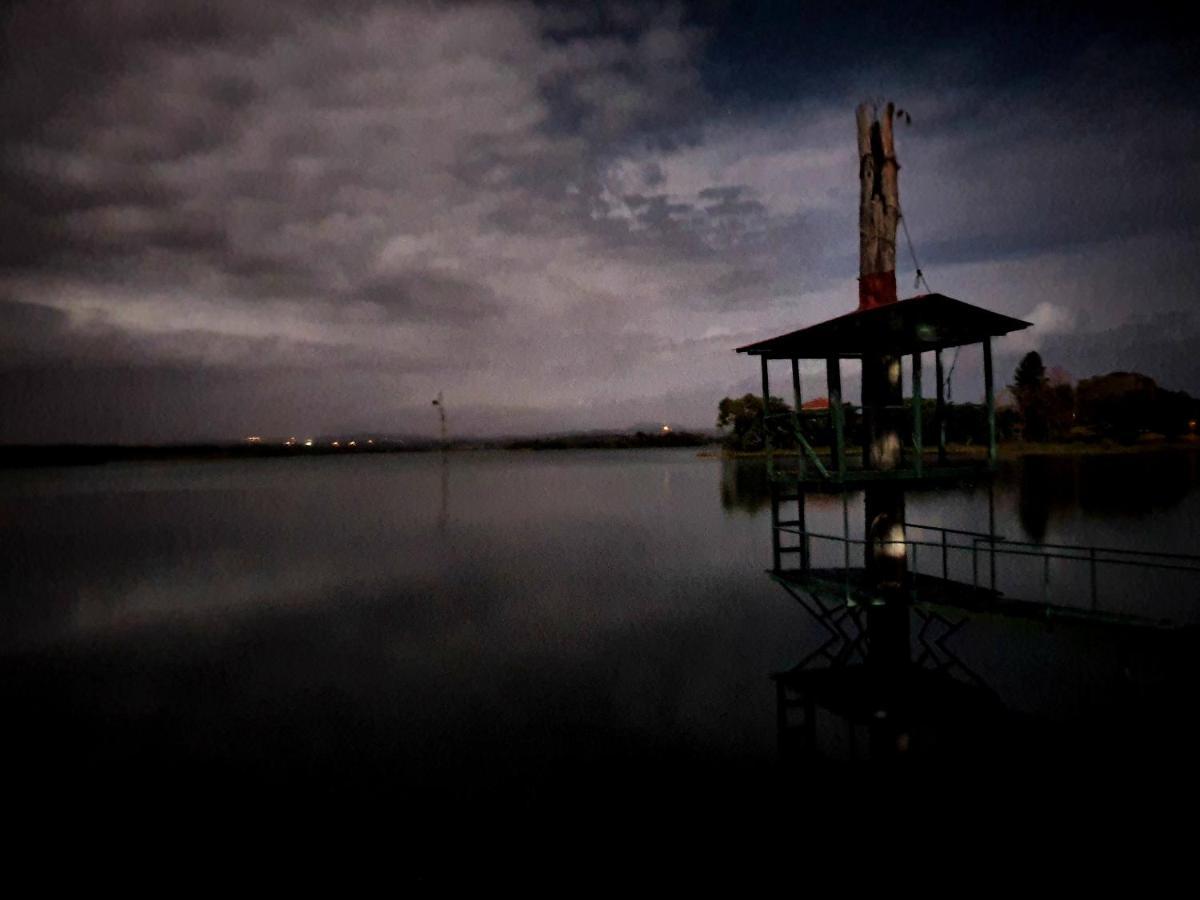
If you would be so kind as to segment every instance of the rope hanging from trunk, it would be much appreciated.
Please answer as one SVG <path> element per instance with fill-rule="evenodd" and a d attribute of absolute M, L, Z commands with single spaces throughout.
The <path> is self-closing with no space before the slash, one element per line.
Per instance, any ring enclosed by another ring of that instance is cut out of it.
<path fill-rule="evenodd" d="M 903 230 L 916 275 L 914 281 L 914 289 L 919 289 L 923 283 L 926 293 L 934 293 L 919 263 L 903 211 L 899 209 L 898 217 Z M 952 377 L 959 358 L 961 346 L 957 346 L 950 366 L 944 378 L 944 385 L 947 403 L 952 402 Z"/>

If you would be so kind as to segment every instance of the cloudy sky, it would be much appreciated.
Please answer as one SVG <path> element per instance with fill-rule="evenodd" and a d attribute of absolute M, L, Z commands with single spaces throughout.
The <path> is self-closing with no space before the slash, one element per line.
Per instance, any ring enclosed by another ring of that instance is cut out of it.
<path fill-rule="evenodd" d="M 754 388 L 757 368 L 733 347 L 853 309 L 857 301 L 857 169 L 853 107 L 862 100 L 894 99 L 914 120 L 897 132 L 902 209 L 933 289 L 1035 322 L 1038 327 L 997 345 L 1003 376 L 1030 347 L 1077 377 L 1118 369 L 1141 369 L 1169 387 L 1200 393 L 1200 133 L 1196 31 L 1185 20 L 1143 11 L 1134 24 L 1090 12 L 969 12 L 967 5 L 907 5 L 885 14 L 853 11 L 847 3 L 465 3 L 200 0 L 31 0 L 3 6 L 0 118 L 0 441 L 150 441 L 362 430 L 434 433 L 437 421 L 429 400 L 443 390 L 456 433 L 523 433 L 657 421 L 711 427 L 720 397 Z M 979 396 L 978 360 L 963 352 L 954 398 Z M 913 292 L 913 265 L 905 252 L 898 275 L 902 295 Z"/>

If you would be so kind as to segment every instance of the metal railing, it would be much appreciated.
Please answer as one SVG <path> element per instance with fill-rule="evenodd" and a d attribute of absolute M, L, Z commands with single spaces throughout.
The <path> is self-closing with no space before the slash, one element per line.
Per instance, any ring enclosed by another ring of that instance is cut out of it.
<path fill-rule="evenodd" d="M 910 574 L 928 577 L 938 577 L 927 571 L 921 572 L 922 548 L 935 552 L 941 579 L 951 583 L 951 553 L 969 554 L 972 577 L 971 588 L 997 595 L 997 557 L 1041 560 L 1042 601 L 1048 605 L 1078 608 L 1075 604 L 1050 603 L 1051 560 L 1058 560 L 1087 565 L 1090 610 L 1100 610 L 1101 567 L 1121 567 L 1138 570 L 1183 572 L 1200 576 L 1200 555 L 1097 546 L 1031 542 L 1010 540 L 1004 536 L 974 531 L 905 522 L 906 536 L 904 540 L 875 542 L 879 546 L 899 544 L 904 546 L 908 555 Z M 868 542 L 864 539 L 805 530 L 790 522 L 775 526 L 775 541 L 779 554 L 800 554 L 801 570 L 808 570 L 811 565 L 813 539 L 843 545 L 842 562 L 844 581 L 849 584 L 851 567 L 851 546 L 866 546 Z M 779 546 L 778 534 L 790 534 L 799 538 L 798 546 Z M 985 554 L 988 571 L 986 586 L 981 582 L 980 563 Z M 938 536 L 931 540 L 922 538 L 919 533 L 932 533 Z M 913 578 L 911 588 L 915 593 L 918 579 Z"/>

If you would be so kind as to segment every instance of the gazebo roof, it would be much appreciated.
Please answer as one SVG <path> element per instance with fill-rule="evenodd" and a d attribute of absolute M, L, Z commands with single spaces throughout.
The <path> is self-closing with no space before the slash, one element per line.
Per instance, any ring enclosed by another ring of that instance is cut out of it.
<path fill-rule="evenodd" d="M 737 348 L 737 352 L 777 359 L 860 358 L 865 352 L 906 354 L 982 342 L 986 338 L 1030 327 L 1031 323 L 998 313 L 940 294 L 933 293 L 850 313 L 795 331 Z"/>

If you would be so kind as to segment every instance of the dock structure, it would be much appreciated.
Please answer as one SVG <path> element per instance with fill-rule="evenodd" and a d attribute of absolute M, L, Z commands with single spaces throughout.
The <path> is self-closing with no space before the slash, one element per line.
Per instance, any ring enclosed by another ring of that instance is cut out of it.
<path fill-rule="evenodd" d="M 763 435 L 772 490 L 773 570 L 781 569 L 780 527 L 805 528 L 805 491 L 865 487 L 863 552 L 867 587 L 876 598 L 874 616 L 906 617 L 907 545 L 905 538 L 905 488 L 919 482 L 964 477 L 963 467 L 950 464 L 946 452 L 942 352 L 979 343 L 982 347 L 989 452 L 981 470 L 991 472 L 997 464 L 992 339 L 1029 327 L 1030 323 L 934 292 L 900 301 L 896 296 L 895 259 L 896 227 L 900 217 L 898 175 L 892 124 L 895 112 L 890 102 L 882 109 L 864 104 L 856 112 L 860 166 L 860 267 L 857 310 L 829 320 L 737 348 L 738 353 L 759 357 L 763 398 Z M 800 364 L 802 360 L 824 360 L 830 424 L 828 453 L 823 457 L 806 438 Z M 847 359 L 861 365 L 862 452 L 855 466 L 849 460 L 841 365 Z M 934 419 L 938 423 L 936 455 L 927 463 L 923 438 L 923 355 L 933 353 L 936 378 Z M 794 403 L 789 413 L 772 411 L 770 369 L 772 360 L 789 362 Z M 772 439 L 774 420 L 786 417 L 799 452 L 785 459 L 777 458 Z M 794 518 L 786 519 L 781 511 L 781 485 L 786 485 L 797 505 Z M 903 367 L 908 359 L 913 393 L 907 417 L 903 394 Z"/>
<path fill-rule="evenodd" d="M 994 496 L 989 482 L 998 462 L 992 341 L 1032 324 L 936 292 L 898 300 L 895 285 L 895 233 L 900 214 L 892 119 L 895 111 L 890 103 L 881 110 L 864 104 L 857 111 L 861 187 L 859 306 L 852 312 L 737 348 L 737 352 L 759 358 L 762 392 L 763 436 L 771 494 L 772 578 L 822 626 L 828 638 L 791 670 L 775 675 L 783 735 L 789 710 L 801 709 L 810 725 L 817 706 L 835 709 L 846 719 L 868 723 L 872 748 L 886 756 L 910 747 L 918 717 L 934 712 L 979 707 L 989 721 L 997 709 L 987 688 L 946 644 L 968 621 L 983 616 L 1025 620 L 1067 619 L 1085 624 L 1155 631 L 1172 625 L 1101 603 L 1098 570 L 1112 567 L 1200 574 L 1200 556 L 1009 541 L 996 534 Z M 954 461 L 947 455 L 943 352 L 973 345 L 981 346 L 988 447 L 983 461 Z M 913 523 L 904 512 L 906 490 L 965 480 L 988 483 L 988 520 L 973 531 Z M 842 362 L 858 362 L 862 375 L 862 452 L 850 455 Z M 1041 596 L 1009 596 L 997 576 L 997 561 L 1015 558 L 1044 571 Z M 841 496 L 841 534 L 815 532 L 807 524 L 806 497 L 830 492 Z M 1088 566 L 1091 597 L 1068 598 L 1050 589 L 1051 564 Z M 805 406 L 800 362 L 823 361 L 828 408 Z M 935 447 L 924 447 L 925 354 L 933 355 Z M 793 404 L 785 413 L 771 397 L 771 363 L 788 364 Z M 849 494 L 863 492 L 862 538 L 851 536 Z M 809 438 L 813 418 L 824 416 L 828 447 L 819 449 Z M 772 435 L 793 437 L 797 451 L 782 453 Z M 911 403 L 904 404 L 903 375 L 906 360 L 911 379 Z"/>

